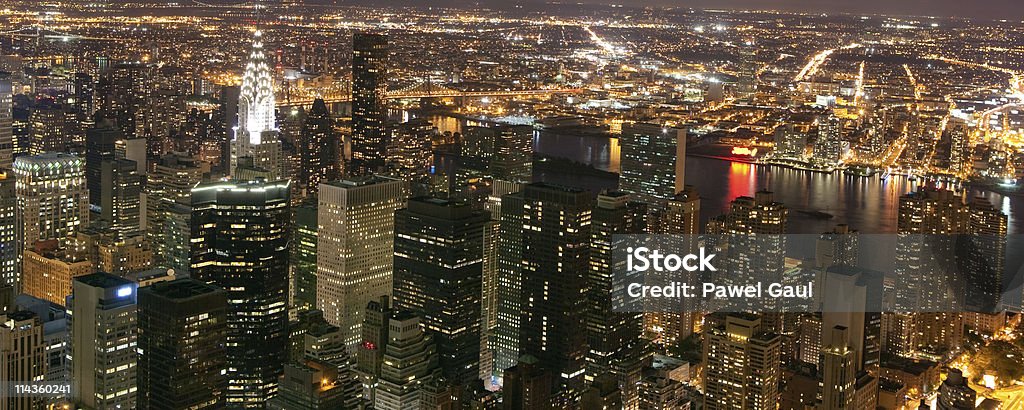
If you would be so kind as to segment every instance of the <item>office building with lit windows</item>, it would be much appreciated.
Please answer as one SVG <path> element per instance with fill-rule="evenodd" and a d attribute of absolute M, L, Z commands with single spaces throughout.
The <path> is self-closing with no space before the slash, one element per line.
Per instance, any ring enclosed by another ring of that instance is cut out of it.
<path fill-rule="evenodd" d="M 40 240 L 59 239 L 72 235 L 89 223 L 88 193 L 85 178 L 85 162 L 76 156 L 60 153 L 47 153 L 42 155 L 18 157 L 15 161 L 14 170 L 16 180 L 17 212 L 17 224 L 20 245 L 23 249 Z"/>
<path fill-rule="evenodd" d="M 288 334 L 288 315 L 287 311 L 290 222 L 290 184 L 286 181 L 271 181 L 229 182 L 201 184 L 192 190 L 191 238 L 191 277 L 227 290 L 228 299 L 227 370 L 228 385 L 226 399 L 227 407 L 259 408 L 276 393 L 278 380 L 287 356 Z"/>
<path fill-rule="evenodd" d="M 589 253 L 592 211 L 590 194 L 586 191 L 540 183 L 526 185 L 521 193 L 509 195 L 503 198 L 501 235 L 508 235 L 510 240 L 518 239 L 519 245 L 499 251 L 500 267 L 514 273 L 510 275 L 500 274 L 499 295 L 497 358 L 496 369 L 503 370 L 515 364 L 506 362 L 509 356 L 532 355 L 554 374 L 553 392 L 560 404 L 576 403 L 583 389 L 587 350 L 586 318 L 587 302 L 585 291 L 590 262 Z"/>
<path fill-rule="evenodd" d="M 742 313 L 735 313 L 726 315 L 724 324 L 709 330 L 706 335 L 703 357 L 705 372 L 702 386 L 704 393 L 704 408 L 710 410 L 739 410 L 752 409 L 767 410 L 776 408 L 779 398 L 781 339 L 779 335 L 765 331 L 761 320 L 757 315 Z"/>
<path fill-rule="evenodd" d="M 387 145 L 385 128 L 386 112 L 387 73 L 389 57 L 388 39 L 387 35 L 358 32 L 353 35 L 352 104 L 352 132 L 350 165 L 346 167 L 346 173 L 350 176 L 381 171 L 385 165 L 385 154 Z"/>
<path fill-rule="evenodd" d="M 421 323 L 432 335 L 437 346 L 438 360 L 444 376 L 449 382 L 461 385 L 477 379 L 479 375 L 481 286 L 484 226 L 491 220 L 486 210 L 465 202 L 455 202 L 434 198 L 413 198 L 408 202 L 407 208 L 395 212 L 394 269 L 394 305 L 396 309 L 409 311 L 421 317 Z"/>
<path fill-rule="evenodd" d="M 669 128 L 654 124 L 636 124 L 624 125 L 620 139 L 621 174 L 619 188 L 623 192 L 633 194 L 637 201 L 644 202 L 662 209 L 666 202 L 684 189 L 684 182 L 687 128 Z"/>
<path fill-rule="evenodd" d="M 227 293 L 222 289 L 188 277 L 154 284 L 139 288 L 138 301 L 139 354 L 138 373 L 138 408 L 159 409 L 212 409 L 224 407 L 227 381 L 224 373 L 227 367 L 225 353 L 227 329 Z"/>
<path fill-rule="evenodd" d="M 360 342 L 363 311 L 369 302 L 392 294 L 392 272 L 394 256 L 394 212 L 404 207 L 408 192 L 408 185 L 403 181 L 373 176 L 368 176 L 322 184 L 318 197 L 318 220 L 316 293 L 317 307 L 323 311 L 327 322 L 342 329 L 350 350 L 354 351 Z"/>
<path fill-rule="evenodd" d="M 71 327 L 71 347 L 72 367 L 71 378 L 73 399 L 76 404 L 89 408 L 128 409 L 137 407 L 137 283 L 106 273 L 98 272 L 74 278 L 72 299 L 69 307 Z"/>

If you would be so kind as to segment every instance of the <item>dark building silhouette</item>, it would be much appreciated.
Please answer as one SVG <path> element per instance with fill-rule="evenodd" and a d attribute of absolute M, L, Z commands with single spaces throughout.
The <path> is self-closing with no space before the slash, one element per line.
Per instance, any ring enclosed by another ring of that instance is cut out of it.
<path fill-rule="evenodd" d="M 227 328 L 227 294 L 224 290 L 197 280 L 184 278 L 140 288 L 138 298 L 139 354 L 138 387 L 138 404 L 140 408 L 155 409 L 198 409 L 223 407 L 227 385 L 224 373 L 227 365 L 225 355 Z"/>
<path fill-rule="evenodd" d="M 341 156 L 341 145 L 339 135 L 334 129 L 331 115 L 323 99 L 316 99 L 307 115 L 301 131 L 301 141 L 298 148 L 300 156 L 300 167 L 298 171 L 299 182 L 309 195 L 315 195 L 321 182 L 337 180 L 340 176 Z"/>
<path fill-rule="evenodd" d="M 353 41 L 352 98 L 352 124 L 351 161 L 345 172 L 350 175 L 357 175 L 381 169 L 385 166 L 385 152 L 387 144 L 385 139 L 386 93 L 386 76 L 388 60 L 388 39 L 386 35 L 366 33 L 355 33 Z"/>
<path fill-rule="evenodd" d="M 224 288 L 228 294 L 227 376 L 229 385 L 226 401 L 228 407 L 262 408 L 265 402 L 276 393 L 278 380 L 287 356 L 288 331 L 287 310 L 290 206 L 290 185 L 287 181 L 222 182 L 200 185 L 192 190 L 191 250 L 190 255 L 192 277 Z"/>
<path fill-rule="evenodd" d="M 490 214 L 485 210 L 464 202 L 454 202 L 433 198 L 414 198 L 408 202 L 408 208 L 395 212 L 394 304 L 396 309 L 410 311 L 421 317 L 424 328 L 433 333 L 443 374 L 450 382 L 461 384 L 470 382 L 478 378 L 480 346 L 480 323 L 483 240 L 484 226 L 490 221 Z"/>

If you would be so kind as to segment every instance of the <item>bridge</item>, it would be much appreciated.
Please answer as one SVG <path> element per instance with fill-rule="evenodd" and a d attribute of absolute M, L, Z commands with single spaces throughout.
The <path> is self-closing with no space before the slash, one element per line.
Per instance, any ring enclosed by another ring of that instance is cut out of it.
<path fill-rule="evenodd" d="M 16 29 L 5 31 L 0 31 L 0 36 L 34 38 L 37 42 L 42 39 L 46 39 L 66 41 L 79 40 L 108 41 L 129 41 L 132 39 L 105 37 L 93 37 L 73 34 L 58 31 L 40 26 L 27 26 Z"/>
<path fill-rule="evenodd" d="M 388 90 L 386 95 L 387 99 L 450 98 L 512 97 L 519 96 L 531 96 L 576 93 L 582 92 L 582 89 L 570 88 L 535 89 L 513 89 L 479 90 L 475 89 L 459 90 L 428 82 L 419 82 L 400 89 Z M 315 98 L 309 97 L 302 97 L 288 100 L 282 99 L 277 99 L 277 106 L 307 106 L 312 104 Z M 351 95 L 347 93 L 343 95 L 331 94 L 320 96 L 327 104 L 351 101 Z"/>

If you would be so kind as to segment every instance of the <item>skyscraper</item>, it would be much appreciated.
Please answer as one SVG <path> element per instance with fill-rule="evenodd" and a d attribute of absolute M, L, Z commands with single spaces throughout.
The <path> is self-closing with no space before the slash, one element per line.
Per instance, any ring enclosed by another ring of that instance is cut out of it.
<path fill-rule="evenodd" d="M 72 300 L 71 304 L 72 370 L 71 378 L 73 398 L 77 404 L 91 408 L 136 408 L 137 378 L 137 304 L 136 296 L 137 284 L 129 280 L 105 273 L 99 272 L 74 279 Z"/>
<path fill-rule="evenodd" d="M 73 112 L 69 111 L 66 107 L 52 100 L 41 100 L 32 107 L 29 119 L 30 128 L 29 151 L 31 155 L 38 155 L 51 152 L 78 153 L 83 147 L 77 127 L 77 122 Z"/>
<path fill-rule="evenodd" d="M 421 390 L 436 377 L 438 372 L 436 352 L 432 337 L 424 331 L 420 324 L 420 318 L 409 312 L 399 312 L 389 320 L 388 338 L 385 348 L 379 383 L 375 393 L 374 409 L 387 410 L 398 410 L 420 408 L 422 394 Z"/>
<path fill-rule="evenodd" d="M 173 216 L 184 216 L 187 223 L 189 212 L 185 213 L 175 212 L 175 208 L 188 207 L 191 200 L 191 189 L 203 180 L 203 170 L 200 163 L 192 157 L 175 154 L 169 154 L 162 157 L 155 165 L 152 172 L 147 176 L 144 195 L 146 199 L 145 220 L 147 239 L 153 245 L 157 262 L 174 268 L 181 264 L 170 265 L 169 261 L 176 252 L 173 248 L 171 238 L 181 231 L 174 229 Z"/>
<path fill-rule="evenodd" d="M 621 166 L 620 191 L 633 194 L 636 200 L 647 203 L 659 209 L 663 209 L 666 202 L 684 189 L 684 179 L 687 129 L 668 128 L 653 124 L 633 124 L 624 125 L 620 139 L 621 153 Z"/>
<path fill-rule="evenodd" d="M 346 335 L 346 342 L 353 352 L 360 341 L 363 310 L 369 302 L 392 293 L 392 269 L 394 257 L 394 212 L 404 206 L 408 186 L 402 181 L 371 176 L 321 184 L 318 198 L 317 284 L 317 304 L 328 322 L 341 328 Z"/>
<path fill-rule="evenodd" d="M 0 72 L 0 169 L 10 169 L 13 163 L 14 146 L 13 133 L 13 89 L 11 79 L 11 73 L 7 72 Z"/>
<path fill-rule="evenodd" d="M 47 368 L 46 345 L 44 339 L 43 324 L 35 313 L 30 311 L 17 311 L 6 314 L 0 314 L 0 380 L 4 380 L 8 384 L 0 388 L 0 408 L 11 410 L 29 410 L 40 408 L 44 403 L 45 398 L 33 395 L 21 394 L 9 390 L 13 388 L 10 382 L 39 381 L 45 379 Z"/>
<path fill-rule="evenodd" d="M 824 116 L 819 119 L 819 130 L 813 151 L 813 156 L 815 160 L 819 161 L 826 166 L 835 166 L 841 161 L 843 152 L 842 147 L 842 137 L 843 125 L 841 120 L 833 114 L 832 115 Z"/>
<path fill-rule="evenodd" d="M 85 159 L 86 177 L 86 182 L 89 192 L 89 204 L 97 208 L 102 207 L 102 162 L 116 159 L 116 141 L 123 138 L 121 131 L 112 121 L 103 118 L 93 127 L 86 131 L 85 147 L 86 151 Z"/>
<path fill-rule="evenodd" d="M 290 185 L 287 181 L 220 182 L 200 185 L 192 190 L 191 277 L 227 289 L 228 297 L 227 371 L 228 385 L 226 400 L 228 407 L 259 408 L 276 393 L 278 380 L 287 357 L 288 325 L 287 311 L 290 222 Z"/>
<path fill-rule="evenodd" d="M 490 157 L 490 174 L 494 179 L 519 183 L 527 183 L 532 182 L 534 128 L 530 126 L 518 125 L 498 127 L 493 144 L 493 153 Z"/>
<path fill-rule="evenodd" d="M 515 311 L 499 310 L 499 329 L 510 324 L 502 323 L 504 315 L 518 315 L 518 348 L 521 353 L 535 356 L 555 377 L 553 392 L 562 404 L 575 402 L 582 392 L 587 352 L 586 327 L 586 283 L 590 264 L 589 255 L 591 220 L 591 197 L 586 191 L 554 186 L 542 183 L 535 183 L 526 186 L 521 194 L 522 207 L 506 207 L 503 201 L 502 214 L 518 213 L 523 223 L 518 227 L 523 249 L 518 267 L 520 280 L 519 307 Z"/>
<path fill-rule="evenodd" d="M 316 298 L 317 248 L 318 237 L 317 204 L 308 200 L 294 209 L 294 220 L 293 237 L 291 243 L 291 261 L 290 265 L 291 275 L 291 301 L 290 305 L 299 313 L 317 308 Z"/>
<path fill-rule="evenodd" d="M 385 296 L 378 301 L 372 301 L 367 304 L 361 330 L 362 339 L 357 352 L 356 360 L 356 371 L 363 388 L 363 396 L 373 403 L 382 364 L 388 337 L 390 321 L 396 312 L 390 307 L 389 298 Z"/>
<path fill-rule="evenodd" d="M 408 208 L 395 212 L 394 271 L 394 304 L 396 309 L 409 311 L 421 317 L 421 324 L 432 335 L 437 346 L 438 360 L 444 377 L 451 383 L 460 385 L 477 379 L 479 375 L 481 286 L 484 226 L 491 220 L 487 211 L 464 202 L 454 202 L 433 198 L 413 198 L 408 203 Z"/>
<path fill-rule="evenodd" d="M 120 239 L 139 234 L 141 225 L 141 195 L 144 176 L 137 172 L 137 165 L 135 161 L 124 159 L 114 159 L 101 162 L 101 219 L 109 224 L 111 230 L 117 233 Z"/>
<path fill-rule="evenodd" d="M 387 144 L 385 132 L 388 53 L 388 39 L 386 35 L 359 32 L 353 36 L 352 103 L 352 118 L 351 163 L 346 169 L 347 175 L 359 175 L 380 170 L 385 166 L 385 152 Z"/>
<path fill-rule="evenodd" d="M 299 185 L 305 189 L 307 195 L 314 195 L 318 192 L 319 186 L 322 182 L 337 180 L 340 176 L 342 155 L 341 154 L 342 147 L 338 132 L 334 128 L 334 122 L 326 105 L 322 99 L 316 99 L 307 115 L 301 130 L 300 141 L 298 149 L 300 156 L 300 168 L 298 172 Z"/>
<path fill-rule="evenodd" d="M 615 312 L 612 299 L 616 291 L 626 285 L 621 274 L 626 271 L 625 260 L 616 260 L 613 255 L 623 242 L 617 235 L 642 234 L 645 230 L 645 216 L 647 210 L 645 204 L 630 201 L 631 195 L 619 192 L 599 194 L 593 212 L 590 241 L 589 269 L 587 275 L 587 331 L 589 348 L 587 358 L 588 371 L 587 378 L 591 380 L 602 374 L 620 374 L 621 365 L 628 357 L 630 348 L 639 343 L 643 322 L 643 314 L 636 312 Z"/>
<path fill-rule="evenodd" d="M 74 233 L 89 223 L 88 192 L 86 188 L 84 161 L 75 156 L 61 153 L 48 153 L 42 155 L 18 157 L 15 161 L 14 168 L 16 179 L 16 194 L 18 199 L 17 220 L 16 226 L 20 237 L 19 246 L 23 249 L 39 240 L 64 238 Z"/>
<path fill-rule="evenodd" d="M 227 386 L 224 372 L 227 368 L 225 353 L 227 326 L 227 293 L 222 289 L 193 279 L 185 278 L 139 288 L 138 298 L 139 357 L 138 370 L 138 404 L 139 408 L 176 410 L 223 408 Z"/>
<path fill-rule="evenodd" d="M 18 254 L 20 247 L 17 240 L 20 230 L 17 226 L 17 214 L 18 200 L 15 187 L 15 175 L 8 169 L 0 169 L 0 288 L 17 286 L 18 279 Z"/>
<path fill-rule="evenodd" d="M 252 158 L 252 167 L 265 171 L 270 179 L 280 178 L 282 174 L 282 149 L 276 124 L 273 82 L 270 65 L 264 51 L 261 31 L 256 30 L 248 60 L 245 67 L 238 103 L 238 122 L 231 145 L 230 165 L 229 174 L 235 176 L 240 157 Z"/>
<path fill-rule="evenodd" d="M 649 230 L 652 224 L 660 234 L 677 235 L 671 240 L 682 242 L 678 245 L 683 249 L 696 250 L 698 244 L 696 235 L 699 235 L 700 207 L 700 195 L 693 186 L 687 185 L 668 202 L 663 218 L 648 223 Z M 648 301 L 652 309 L 644 314 L 644 333 L 657 343 L 665 346 L 674 344 L 692 335 L 696 306 L 689 306 L 681 313 L 675 306 L 675 301 L 664 299 Z M 644 275 L 653 279 L 657 272 L 648 272 Z M 689 300 L 683 302 L 692 304 Z"/>
<path fill-rule="evenodd" d="M 845 326 L 836 326 L 826 331 L 831 332 L 831 343 L 824 345 L 822 352 L 822 410 L 842 410 L 851 408 L 855 400 L 855 394 L 857 359 L 855 350 L 848 343 L 849 335 Z"/>
<path fill-rule="evenodd" d="M 705 374 L 703 380 L 704 408 L 710 410 L 768 410 L 777 408 L 779 395 L 781 339 L 778 335 L 764 331 L 760 318 L 752 314 L 734 313 L 726 316 L 724 325 L 709 330 L 706 335 L 703 359 L 705 367 Z"/>

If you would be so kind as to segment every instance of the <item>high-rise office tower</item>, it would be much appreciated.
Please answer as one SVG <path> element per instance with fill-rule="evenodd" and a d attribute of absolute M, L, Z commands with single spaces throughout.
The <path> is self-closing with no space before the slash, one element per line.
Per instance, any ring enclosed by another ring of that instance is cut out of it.
<path fill-rule="evenodd" d="M 124 159 L 104 160 L 101 165 L 101 219 L 109 224 L 110 229 L 117 233 L 119 237 L 124 238 L 139 234 L 141 230 L 141 196 L 144 177 L 137 170 L 135 161 Z"/>
<path fill-rule="evenodd" d="M 949 135 L 950 143 L 949 169 L 954 173 L 961 176 L 970 171 L 971 167 L 969 163 L 973 153 L 970 137 L 970 128 L 965 120 L 954 117 L 950 117 L 946 127 L 946 131 Z"/>
<path fill-rule="evenodd" d="M 30 410 L 41 408 L 46 398 L 37 395 L 19 394 L 10 390 L 15 382 L 41 381 L 45 379 L 47 368 L 46 344 L 44 338 L 43 324 L 35 313 L 30 311 L 17 311 L 6 314 L 0 314 L 0 380 L 4 380 L 7 385 L 3 386 L 0 396 L 0 408 L 11 410 Z"/>
<path fill-rule="evenodd" d="M 203 183 L 192 190 L 191 277 L 224 288 L 228 294 L 227 374 L 228 384 L 226 399 L 228 407 L 259 408 L 276 393 L 278 380 L 287 357 L 288 327 L 287 307 L 290 224 L 290 185 L 287 181 Z"/>
<path fill-rule="evenodd" d="M 17 233 L 21 230 L 17 226 L 17 214 L 18 200 L 16 194 L 14 173 L 8 169 L 0 169 L 0 289 L 7 287 L 15 287 L 19 279 L 17 274 L 18 270 L 18 253 L 19 247 Z"/>
<path fill-rule="evenodd" d="M 1002 309 L 1003 278 L 1007 248 L 1008 216 L 1000 209 L 995 207 L 986 197 L 975 197 L 969 206 L 968 234 L 958 237 L 958 254 L 965 259 L 961 264 L 963 275 L 965 306 L 971 311 L 989 313 L 998 311 Z"/>
<path fill-rule="evenodd" d="M 363 388 L 363 396 L 372 403 L 381 372 L 381 366 L 383 362 L 384 348 L 388 340 L 390 320 L 396 312 L 391 308 L 388 297 L 381 297 L 379 301 L 372 301 L 367 304 L 361 330 L 362 338 L 356 355 L 356 372 Z"/>
<path fill-rule="evenodd" d="M 252 159 L 252 167 L 268 172 L 269 179 L 281 178 L 282 174 L 282 149 L 276 124 L 273 82 L 270 65 L 264 51 L 261 31 L 257 30 L 254 34 L 252 46 L 245 69 L 238 104 L 238 123 L 231 143 L 230 166 L 230 175 L 235 176 L 242 157 Z"/>
<path fill-rule="evenodd" d="M 227 327 L 227 293 L 222 289 L 194 279 L 185 278 L 141 287 L 138 296 L 138 351 L 138 408 L 175 410 L 223 408 L 227 387 L 224 373 L 227 368 L 225 353 Z"/>
<path fill-rule="evenodd" d="M 10 169 L 13 163 L 14 146 L 13 133 L 13 89 L 11 79 L 11 74 L 7 72 L 0 72 L 0 169 Z"/>
<path fill-rule="evenodd" d="M 833 231 L 824 233 L 820 235 L 816 242 L 815 253 L 815 266 L 820 269 L 836 266 L 855 267 L 859 266 L 859 236 L 858 231 L 850 229 L 849 225 L 843 224 L 834 226 Z"/>
<path fill-rule="evenodd" d="M 837 117 L 833 114 L 819 118 L 819 130 L 817 139 L 814 145 L 813 154 L 814 159 L 828 166 L 836 166 L 842 159 L 842 131 L 843 129 L 842 120 Z"/>
<path fill-rule="evenodd" d="M 882 273 L 864 269 L 845 267 L 833 267 L 824 271 L 818 280 L 820 284 L 820 295 L 815 297 L 822 302 L 821 314 L 817 323 L 819 335 L 815 344 L 822 348 L 835 345 L 847 345 L 853 353 L 854 370 L 858 372 L 878 368 L 880 361 L 882 328 L 882 314 L 878 312 L 880 296 L 883 292 Z M 845 340 L 833 340 L 837 333 L 828 331 L 838 326 L 846 328 Z M 811 360 L 818 361 L 818 357 L 805 357 L 801 360 Z M 809 334 L 801 334 L 805 338 L 813 336 Z"/>
<path fill-rule="evenodd" d="M 394 256 L 394 212 L 404 206 L 407 194 L 407 184 L 402 181 L 372 176 L 321 184 L 318 200 L 317 276 L 316 280 L 318 309 L 322 310 L 328 323 L 340 327 L 346 334 L 346 342 L 353 352 L 360 341 L 363 310 L 369 302 L 392 293 L 392 271 Z"/>
<path fill-rule="evenodd" d="M 736 313 L 727 315 L 724 324 L 708 331 L 705 337 L 704 357 L 705 373 L 703 380 L 704 408 L 710 410 L 768 410 L 777 408 L 779 396 L 781 336 L 765 331 L 760 318 L 750 314 Z"/>
<path fill-rule="evenodd" d="M 147 136 L 146 127 L 146 119 L 150 112 L 147 102 L 150 98 L 154 82 L 154 66 L 149 64 L 129 63 L 123 63 L 115 65 L 104 71 L 98 82 L 96 89 L 98 96 L 98 108 L 111 117 L 126 138 L 143 138 Z"/>
<path fill-rule="evenodd" d="M 388 171 L 390 175 L 415 183 L 423 184 L 427 182 L 433 158 L 433 140 L 438 130 L 426 119 L 419 118 L 395 125 L 390 131 L 387 153 Z"/>
<path fill-rule="evenodd" d="M 387 78 L 387 69 L 389 57 L 388 39 L 386 35 L 367 33 L 356 33 L 353 37 L 352 100 L 352 120 L 351 161 L 345 172 L 350 175 L 359 175 L 380 170 L 385 166 L 385 151 L 387 144 L 385 136 Z"/>
<path fill-rule="evenodd" d="M 168 154 L 159 160 L 147 177 L 144 195 L 146 199 L 146 230 L 147 238 L 154 248 L 157 263 L 162 263 L 170 267 L 178 267 L 184 265 L 171 266 L 168 261 L 175 252 L 172 245 L 171 237 L 176 236 L 180 229 L 176 230 L 171 220 L 176 216 L 184 216 L 184 222 L 188 221 L 190 212 L 181 213 L 174 210 L 189 206 L 191 199 L 191 189 L 203 180 L 203 170 L 200 163 L 192 157 L 175 154 Z"/>
<path fill-rule="evenodd" d="M 490 175 L 495 179 L 520 183 L 528 183 L 532 181 L 533 150 L 534 129 L 530 126 L 502 126 L 498 128 L 494 140 L 493 153 L 490 157 Z"/>
<path fill-rule="evenodd" d="M 306 190 L 307 195 L 314 195 L 318 192 L 319 186 L 322 182 L 337 180 L 340 176 L 342 154 L 342 147 L 339 134 L 334 128 L 334 122 L 326 105 L 322 99 L 316 99 L 307 115 L 301 130 L 300 141 L 298 149 L 300 156 L 300 168 L 297 172 L 300 186 Z"/>
<path fill-rule="evenodd" d="M 327 324 L 320 315 L 317 323 L 309 328 L 302 336 L 302 359 L 298 361 L 316 360 L 320 363 L 333 366 L 337 373 L 336 380 L 333 384 L 338 387 L 344 404 L 344 408 L 358 408 L 362 400 L 362 389 L 354 369 L 354 364 L 348 352 L 343 333 L 340 328 Z"/>
<path fill-rule="evenodd" d="M 73 101 L 68 102 L 72 106 L 83 122 L 87 122 L 91 120 L 95 111 L 95 99 L 96 85 L 93 78 L 90 74 L 83 72 L 77 72 L 68 81 L 69 94 L 72 95 Z"/>
<path fill-rule="evenodd" d="M 437 364 L 436 350 L 431 335 L 426 333 L 420 325 L 420 318 L 409 312 L 399 312 L 389 320 L 388 339 L 384 349 L 381 373 L 374 400 L 374 408 L 384 410 L 398 410 L 420 408 L 422 389 L 438 375 L 439 371 Z"/>
<path fill-rule="evenodd" d="M 631 195 L 619 192 L 598 194 L 596 205 L 593 210 L 590 243 L 589 268 L 586 279 L 588 307 L 586 311 L 588 343 L 587 366 L 587 379 L 595 380 L 597 376 L 604 374 L 622 375 L 622 365 L 629 356 L 630 349 L 639 343 L 643 324 L 643 314 L 638 312 L 616 312 L 613 300 L 616 290 L 626 286 L 622 273 L 626 271 L 625 260 L 616 260 L 613 256 L 616 249 L 621 249 L 624 239 L 616 235 L 641 234 L 645 232 L 646 204 L 631 202 Z"/>
<path fill-rule="evenodd" d="M 492 295 L 484 294 L 485 306 L 493 306 L 493 326 L 490 330 L 493 335 L 487 344 L 493 360 L 493 376 L 500 377 L 503 371 L 517 364 L 521 355 L 519 343 L 522 306 L 522 258 L 524 247 L 522 236 L 526 204 L 522 192 L 517 189 L 499 198 L 492 209 L 501 214 L 491 217 L 497 217 L 497 226 L 492 228 L 497 232 L 497 243 L 489 246 L 494 248 L 494 267 L 485 272 L 485 292 L 490 291 Z M 492 297 L 495 302 L 487 303 Z"/>
<path fill-rule="evenodd" d="M 656 225 L 659 233 L 676 236 L 671 240 L 680 241 L 679 247 L 696 251 L 698 243 L 696 239 L 699 232 L 700 197 L 694 186 L 687 185 L 671 199 L 667 201 L 664 217 L 647 226 Z M 694 312 L 699 311 L 697 306 L 685 306 L 683 312 L 673 306 L 675 301 L 664 299 L 647 301 L 651 308 L 644 315 L 644 333 L 655 342 L 664 346 L 672 345 L 692 334 L 695 316 Z M 647 272 L 646 275 L 657 275 L 657 272 Z M 661 278 L 657 280 L 665 280 L 670 278 Z M 691 301 L 683 301 L 689 305 Z"/>
<path fill-rule="evenodd" d="M 32 107 L 29 117 L 30 132 L 29 141 L 29 152 L 32 156 L 51 152 L 78 153 L 83 148 L 77 127 L 77 123 L 73 113 L 64 106 L 50 100 L 45 100 Z"/>
<path fill-rule="evenodd" d="M 843 326 L 836 326 L 828 330 L 831 334 L 831 342 L 823 346 L 822 353 L 822 409 L 829 410 L 842 410 L 851 408 L 855 402 L 856 384 L 856 353 L 848 342 L 849 336 L 848 329 Z"/>
<path fill-rule="evenodd" d="M 549 185 L 542 183 L 535 183 L 526 186 L 521 193 L 523 207 L 502 208 L 503 213 L 520 213 L 523 223 L 519 226 L 521 242 L 524 249 L 521 253 L 519 307 L 516 311 L 499 311 L 499 329 L 504 326 L 502 314 L 518 314 L 518 348 L 520 352 L 534 356 L 556 376 L 553 389 L 560 403 L 572 403 L 582 393 L 587 351 L 586 328 L 586 282 L 589 269 L 589 254 L 591 219 L 591 196 L 586 191 Z"/>
<path fill-rule="evenodd" d="M 73 234 L 89 223 L 88 192 L 86 186 L 84 161 L 75 156 L 61 153 L 48 153 L 42 155 L 18 157 L 15 161 L 16 193 L 18 204 L 16 225 L 19 235 L 19 247 L 23 249 L 39 240 L 63 238 Z"/>
<path fill-rule="evenodd" d="M 433 198 L 413 198 L 408 203 L 408 207 L 395 213 L 393 300 L 395 309 L 409 311 L 421 317 L 421 324 L 432 335 L 437 346 L 438 360 L 444 377 L 451 383 L 460 385 L 477 379 L 479 375 L 481 287 L 484 226 L 490 221 L 489 212 L 465 202 L 454 202 Z"/>
<path fill-rule="evenodd" d="M 308 200 L 294 208 L 294 218 L 293 237 L 291 243 L 290 281 L 291 285 L 290 305 L 298 313 L 316 309 L 316 288 L 318 227 L 318 216 L 317 203 Z"/>
<path fill-rule="evenodd" d="M 623 126 L 622 134 L 620 138 L 621 160 L 620 190 L 634 195 L 636 200 L 647 203 L 659 209 L 663 209 L 665 203 L 684 189 L 684 179 L 687 129 L 668 128 L 653 124 L 632 124 Z"/>
<path fill-rule="evenodd" d="M 86 173 L 86 182 L 89 192 L 89 204 L 97 208 L 102 207 L 102 162 L 116 159 L 116 142 L 124 138 L 121 131 L 112 121 L 103 119 L 86 131 L 86 137 L 85 141 L 86 147 L 85 163 Z"/>
<path fill-rule="evenodd" d="M 481 347 L 481 379 L 484 379 L 487 386 L 491 386 L 495 380 L 494 376 L 498 374 L 495 367 L 495 358 L 497 337 L 496 333 L 499 301 L 499 250 L 503 238 L 500 234 L 502 211 L 502 200 L 505 195 L 519 192 L 524 184 L 516 182 L 497 180 L 492 180 L 492 188 L 485 205 L 491 215 L 491 220 L 485 227 L 482 266 Z M 516 358 L 508 357 L 506 363 L 506 367 L 514 366 Z M 506 242 L 507 246 L 512 246 L 516 242 Z M 506 271 L 510 271 L 513 266 L 508 264 Z M 518 235 L 508 239 L 517 240 Z M 509 228 L 508 233 L 512 233 Z"/>
<path fill-rule="evenodd" d="M 728 213 L 717 217 L 708 222 L 707 233 L 713 235 L 712 240 L 718 241 L 723 250 L 719 255 L 719 263 L 725 268 L 718 268 L 730 274 L 726 277 L 719 277 L 715 279 L 731 284 L 744 284 L 760 282 L 781 282 L 785 261 L 786 240 L 784 235 L 788 217 L 788 210 L 785 205 L 774 200 L 774 193 L 767 191 L 759 191 L 752 197 L 742 196 L 731 202 Z M 765 314 L 763 326 L 767 330 L 781 332 L 783 323 L 777 311 Z M 728 304 L 728 301 L 716 300 L 720 304 Z"/>
<path fill-rule="evenodd" d="M 136 408 L 137 378 L 137 284 L 129 280 L 105 273 L 99 272 L 74 278 L 71 306 L 72 368 L 71 378 L 73 399 L 78 404 L 89 408 L 120 409 Z"/>

